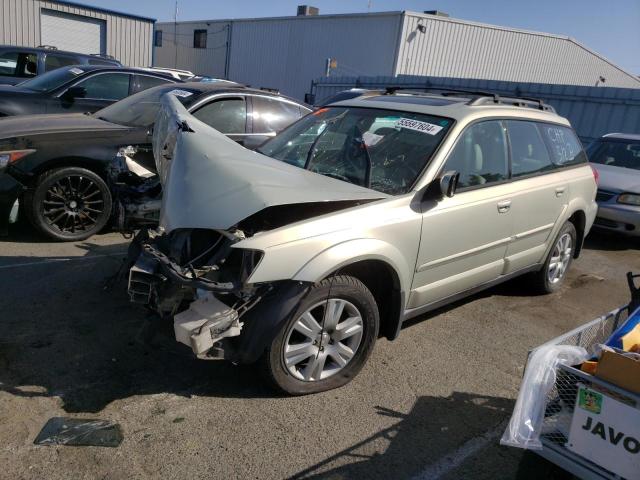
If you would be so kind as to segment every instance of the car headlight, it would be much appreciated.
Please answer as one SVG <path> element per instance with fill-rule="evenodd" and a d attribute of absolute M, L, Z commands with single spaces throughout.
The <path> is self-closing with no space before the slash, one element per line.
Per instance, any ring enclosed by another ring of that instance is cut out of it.
<path fill-rule="evenodd" d="M 16 162 L 22 158 L 30 154 L 35 152 L 37 150 L 31 149 L 22 150 L 0 151 L 0 168 L 4 168 L 9 165 Z"/>
<path fill-rule="evenodd" d="M 636 194 L 624 193 L 626 194 L 621 194 L 618 198 L 618 203 L 630 205 L 640 206 L 640 194 Z"/>

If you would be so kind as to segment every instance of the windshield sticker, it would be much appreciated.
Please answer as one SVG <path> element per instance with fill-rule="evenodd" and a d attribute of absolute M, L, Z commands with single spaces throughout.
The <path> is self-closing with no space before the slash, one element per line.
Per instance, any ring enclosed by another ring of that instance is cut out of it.
<path fill-rule="evenodd" d="M 185 90 L 175 89 L 167 93 L 183 98 L 193 95 L 193 93 Z"/>
<path fill-rule="evenodd" d="M 396 127 L 404 128 L 417 131 L 431 135 L 435 135 L 439 133 L 444 127 L 436 125 L 426 122 L 424 122 L 407 118 L 401 118 L 396 122 Z"/>
<path fill-rule="evenodd" d="M 69 72 L 73 73 L 75 75 L 79 75 L 85 72 L 81 69 L 76 67 L 73 68 L 69 69 Z"/>
<path fill-rule="evenodd" d="M 366 146 L 369 147 L 375 146 L 384 136 L 380 135 L 368 131 L 363 133 L 362 138 Z"/>

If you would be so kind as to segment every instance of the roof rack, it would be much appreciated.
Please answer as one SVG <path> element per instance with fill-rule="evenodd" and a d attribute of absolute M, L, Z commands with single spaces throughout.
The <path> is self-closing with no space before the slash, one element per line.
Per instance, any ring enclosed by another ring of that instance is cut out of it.
<path fill-rule="evenodd" d="M 463 95 L 472 97 L 466 104 L 470 106 L 476 106 L 493 104 L 496 105 L 505 105 L 526 108 L 532 108 L 555 113 L 555 109 L 550 105 L 546 104 L 543 100 L 526 97 L 516 97 L 502 96 L 496 92 L 473 90 L 459 89 L 443 87 L 420 87 L 411 89 L 395 86 L 395 87 L 385 87 L 385 95 L 392 95 L 399 92 L 407 95 L 434 94 L 439 94 L 443 96 L 456 95 Z"/>
<path fill-rule="evenodd" d="M 40 48 L 50 50 L 58 50 L 58 47 L 51 45 L 38 45 L 37 48 Z"/>

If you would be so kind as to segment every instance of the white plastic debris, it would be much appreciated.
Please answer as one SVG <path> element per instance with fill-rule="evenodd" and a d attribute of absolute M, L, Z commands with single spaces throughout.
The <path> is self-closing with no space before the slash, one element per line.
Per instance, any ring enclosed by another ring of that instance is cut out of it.
<path fill-rule="evenodd" d="M 537 450 L 542 450 L 540 437 L 548 395 L 556 382 L 556 369 L 560 364 L 577 365 L 588 358 L 588 352 L 583 347 L 560 345 L 550 345 L 538 348 L 530 356 L 520 390 L 512 416 L 500 442 L 503 445 L 526 449 Z"/>

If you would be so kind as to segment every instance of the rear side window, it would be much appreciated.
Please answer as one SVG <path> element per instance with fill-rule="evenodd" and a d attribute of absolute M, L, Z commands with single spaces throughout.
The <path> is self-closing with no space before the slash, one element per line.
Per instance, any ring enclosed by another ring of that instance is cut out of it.
<path fill-rule="evenodd" d="M 9 51 L 0 53 L 0 76 L 7 76 L 25 78 L 30 78 L 36 76 L 37 72 L 37 55 L 33 53 L 29 53 L 11 52 Z"/>
<path fill-rule="evenodd" d="M 300 107 L 295 104 L 268 97 L 256 96 L 252 97 L 253 107 L 253 112 L 252 116 L 254 133 L 266 133 L 277 132 L 283 129 L 295 121 L 307 112 L 302 113 Z"/>
<path fill-rule="evenodd" d="M 549 152 L 535 123 L 524 121 L 505 121 L 507 128 L 510 142 L 512 165 L 512 176 L 516 178 L 521 176 L 545 172 L 554 169 Z"/>
<path fill-rule="evenodd" d="M 132 94 L 157 86 L 165 84 L 169 82 L 168 80 L 161 78 L 144 75 L 134 75 Z"/>
<path fill-rule="evenodd" d="M 53 54 L 47 54 L 45 60 L 45 70 L 46 72 L 60 68 L 66 66 L 73 65 L 81 63 L 77 58 L 68 56 Z"/>
<path fill-rule="evenodd" d="M 549 124 L 538 124 L 551 152 L 553 163 L 558 166 L 569 166 L 587 162 L 587 157 L 580 142 L 572 129 L 567 127 Z"/>
<path fill-rule="evenodd" d="M 226 98 L 222 100 L 214 101 L 200 108 L 192 114 L 193 116 L 224 134 L 244 134 L 246 122 L 246 106 L 244 97 Z"/>
<path fill-rule="evenodd" d="M 129 96 L 129 87 L 130 75 L 119 73 L 108 73 L 104 74 L 97 74 L 77 84 L 77 86 L 86 88 L 86 94 L 85 98 L 89 99 L 112 100 L 119 100 Z"/>
<path fill-rule="evenodd" d="M 477 123 L 466 129 L 462 134 L 446 162 L 445 170 L 456 170 L 460 175 L 459 188 L 466 188 L 487 185 L 508 179 L 508 160 L 506 135 L 501 121 L 494 120 Z"/>

